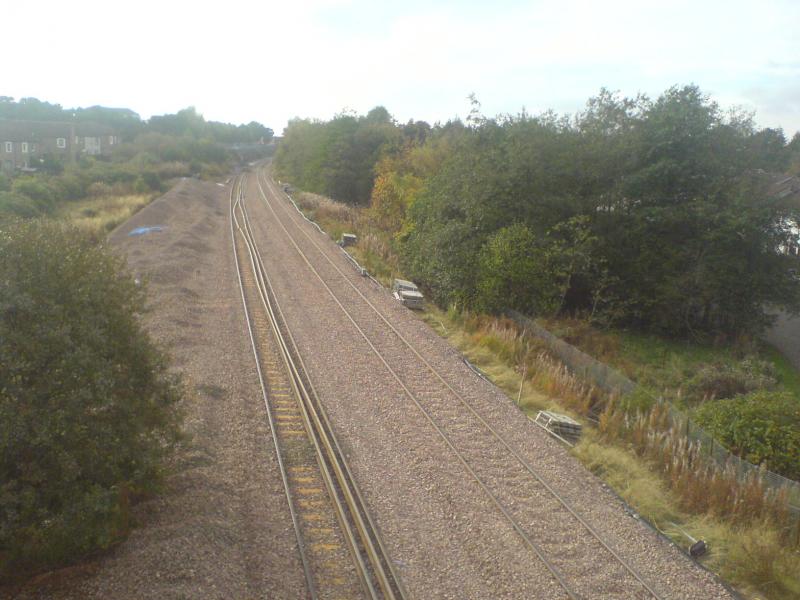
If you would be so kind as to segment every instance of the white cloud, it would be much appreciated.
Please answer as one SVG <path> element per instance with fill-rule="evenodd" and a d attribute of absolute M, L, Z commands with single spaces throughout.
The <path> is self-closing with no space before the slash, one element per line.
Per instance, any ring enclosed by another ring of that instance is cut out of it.
<path fill-rule="evenodd" d="M 791 101 L 800 53 L 800 38 L 794 30 L 800 19 L 800 3 L 779 0 L 714 2 L 621 0 L 603 3 L 577 0 L 485 3 L 472 2 L 384 3 L 361 0 L 316 0 L 291 3 L 233 1 L 209 4 L 143 0 L 133 5 L 121 2 L 43 0 L 4 7 L 4 46 L 17 49 L 4 66 L 0 94 L 37 97 L 70 105 L 100 104 L 131 107 L 146 116 L 194 105 L 210 119 L 237 121 L 261 120 L 279 130 L 294 115 L 327 118 L 347 106 L 363 112 L 381 103 L 400 119 L 442 120 L 468 111 L 467 94 L 475 91 L 488 114 L 550 108 L 574 112 L 603 85 L 630 95 L 641 91 L 656 95 L 671 85 L 695 82 L 722 104 L 742 103 L 759 110 L 759 122 L 793 131 L 800 129 L 800 109 Z"/>

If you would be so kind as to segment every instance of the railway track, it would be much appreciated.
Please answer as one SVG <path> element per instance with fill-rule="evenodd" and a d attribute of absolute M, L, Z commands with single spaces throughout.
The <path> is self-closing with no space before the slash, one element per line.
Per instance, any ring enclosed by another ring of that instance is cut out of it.
<path fill-rule="evenodd" d="M 574 599 L 595 597 L 646 598 L 663 599 L 664 595 L 646 579 L 560 494 L 506 440 L 480 413 L 477 399 L 468 400 L 427 360 L 413 346 L 351 280 L 351 275 L 337 265 L 301 223 L 302 216 L 286 202 L 271 202 L 264 188 L 275 198 L 282 197 L 273 182 L 259 171 L 257 183 L 263 201 L 288 241 L 403 391 L 406 396 L 423 415 L 528 548 L 544 565 L 567 597 Z M 323 260 L 312 262 L 297 241 L 321 256 Z M 283 220 L 291 222 L 299 234 L 292 235 Z"/>
<path fill-rule="evenodd" d="M 359 598 L 374 600 L 404 600 L 406 594 L 371 519 L 323 410 L 286 326 L 250 227 L 245 198 L 245 174 L 233 182 L 230 198 L 230 222 L 234 255 L 247 324 L 278 464 L 290 513 L 306 584 L 307 598 L 331 600 Z"/>

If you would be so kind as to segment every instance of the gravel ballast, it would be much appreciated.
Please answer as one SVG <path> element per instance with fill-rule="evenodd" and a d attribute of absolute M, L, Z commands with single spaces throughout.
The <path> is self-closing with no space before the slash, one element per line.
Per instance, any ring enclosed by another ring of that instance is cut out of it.
<path fill-rule="evenodd" d="M 585 597 L 651 597 L 642 587 L 519 462 L 514 453 L 530 465 L 657 593 L 666 598 L 728 598 L 732 595 L 716 578 L 638 520 L 606 486 L 524 416 L 507 396 L 472 372 L 450 346 L 392 298 L 388 291 L 359 275 L 337 246 L 302 218 L 274 186 L 262 184 L 275 212 L 267 208 L 253 177 L 248 188 L 248 206 L 276 293 L 310 372 L 351 461 L 354 472 L 409 590 L 414 597 L 497 598 L 564 597 L 551 575 L 468 471 L 473 470 L 536 544 L 542 548 L 573 589 Z M 510 448 L 492 438 L 478 419 L 424 366 L 364 301 L 366 297 L 481 418 L 497 430 Z M 407 387 L 465 458 L 465 466 L 402 387 Z M 305 259 L 275 219 L 285 225 Z M 367 340 L 358 332 L 353 321 L 364 331 Z"/>

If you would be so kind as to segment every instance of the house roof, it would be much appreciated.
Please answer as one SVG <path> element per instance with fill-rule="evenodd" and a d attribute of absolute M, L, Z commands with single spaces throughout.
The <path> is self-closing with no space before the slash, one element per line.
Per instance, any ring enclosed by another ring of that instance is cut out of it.
<path fill-rule="evenodd" d="M 69 124 L 54 122 L 17 121 L 11 120 L 0 120 L 0 141 L 35 141 L 45 138 L 62 137 L 66 137 L 70 135 L 70 128 Z"/>
<path fill-rule="evenodd" d="M 800 178 L 792 175 L 778 174 L 769 174 L 770 180 L 770 195 L 778 199 L 788 199 L 792 201 L 800 202 Z"/>
<path fill-rule="evenodd" d="M 50 138 L 69 137 L 73 130 L 73 124 L 68 122 L 28 121 L 0 119 L 0 141 L 35 141 Z M 112 135 L 116 133 L 112 128 L 103 124 L 93 123 L 74 123 L 74 130 L 76 136 L 89 136 Z"/>

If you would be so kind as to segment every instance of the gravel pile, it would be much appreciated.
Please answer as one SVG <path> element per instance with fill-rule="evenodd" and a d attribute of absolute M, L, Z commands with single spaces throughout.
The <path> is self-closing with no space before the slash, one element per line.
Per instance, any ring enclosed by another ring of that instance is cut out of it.
<path fill-rule="evenodd" d="M 14 596 L 18 598 L 95 599 L 186 599 L 300 598 L 304 591 L 304 581 L 269 434 L 245 324 L 232 256 L 228 216 L 228 188 L 186 179 L 163 197 L 147 207 L 110 235 L 110 245 L 126 256 L 131 270 L 149 282 L 150 311 L 145 322 L 155 337 L 170 350 L 176 369 L 184 375 L 187 393 L 185 404 L 186 429 L 191 438 L 176 460 L 164 494 L 135 507 L 137 526 L 128 539 L 98 560 L 40 577 Z M 127 234 L 136 227 L 161 225 L 164 230 L 130 238 Z"/>
<path fill-rule="evenodd" d="M 631 515 L 622 502 L 560 446 L 529 421 L 504 394 L 469 371 L 457 352 L 412 314 L 393 300 L 389 293 L 357 274 L 338 248 L 301 218 L 287 201 L 271 199 L 276 213 L 336 297 L 335 301 L 277 223 L 251 179 L 248 206 L 265 260 L 284 312 L 361 487 L 409 591 L 418 598 L 541 598 L 565 596 L 551 575 L 517 533 L 392 375 L 393 370 L 463 455 L 470 468 L 475 471 L 529 535 L 551 557 L 572 588 L 587 597 L 650 597 L 642 588 L 543 487 L 448 389 L 415 357 L 345 281 L 345 277 L 359 289 L 484 420 L 494 426 L 515 453 L 527 462 L 664 598 L 729 598 L 732 594 L 711 575 Z M 298 228 L 304 229 L 343 273 L 337 272 Z M 357 331 L 343 307 L 366 333 L 369 343 Z M 370 344 L 384 356 L 386 365 L 372 351 Z"/>

